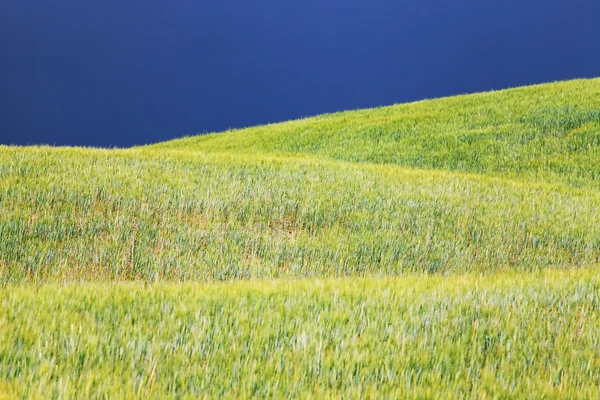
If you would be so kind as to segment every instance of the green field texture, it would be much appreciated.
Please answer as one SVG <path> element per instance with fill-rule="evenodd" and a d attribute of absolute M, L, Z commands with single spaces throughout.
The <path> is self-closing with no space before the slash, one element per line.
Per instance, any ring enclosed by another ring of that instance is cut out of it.
<path fill-rule="evenodd" d="M 562 82 L 364 110 L 343 112 L 276 124 L 192 137 L 128 149 L 112 149 L 0 146 L 0 398 L 6 398 L 481 398 L 596 398 L 600 397 L 600 102 L 600 78 Z"/>
<path fill-rule="evenodd" d="M 560 183 L 575 187 L 585 187 L 600 189 L 600 160 L 598 156 L 600 121 L 600 79 L 587 79 L 546 84 L 500 91 L 445 98 L 364 110 L 344 112 L 278 124 L 181 139 L 155 145 L 149 148 L 222 153 L 226 151 L 249 154 L 299 154 L 321 158 L 365 163 L 390 164 L 423 169 L 435 169 L 470 172 L 511 178 Z"/>
<path fill-rule="evenodd" d="M 150 287 L 139 283 L 117 284 L 51 285 L 0 290 L 0 383 L 6 395 L 30 398 L 348 398 L 465 398 L 597 398 L 600 394 L 600 278 L 595 270 L 578 269 L 525 273 L 504 273 L 483 277 L 470 274 L 448 277 L 419 275 L 396 278 L 362 278 L 259 281 L 228 283 L 160 283 Z"/>
<path fill-rule="evenodd" d="M 600 263 L 600 79 L 565 82 L 367 110 L 347 112 L 262 127 L 184 139 L 146 147 L 114 150 L 40 147 L 0 147 L 0 283 L 139 280 L 196 281 L 291 277 L 393 276 L 415 272 L 442 273 L 483 272 L 588 266 Z"/>

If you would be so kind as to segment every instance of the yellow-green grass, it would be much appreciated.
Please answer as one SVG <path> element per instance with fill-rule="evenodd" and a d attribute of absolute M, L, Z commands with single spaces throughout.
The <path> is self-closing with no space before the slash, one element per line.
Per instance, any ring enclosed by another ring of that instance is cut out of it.
<path fill-rule="evenodd" d="M 535 183 L 446 171 L 404 169 L 398 166 L 357 164 L 301 158 L 268 158 L 253 156 L 154 153 L 146 151 L 67 150 L 46 148 L 20 149 L 2 150 L 2 163 L 9 166 L 0 185 L 1 281 L 6 283 L 129 280 L 220 280 L 277 277 L 396 275 L 411 272 L 447 273 L 471 271 L 534 270 L 550 267 L 573 267 L 596 264 L 600 259 L 600 195 L 594 189 L 575 189 L 559 184 Z"/>
<path fill-rule="evenodd" d="M 0 398 L 296 397 L 599 397 L 600 380 L 600 79 L 572 81 L 329 115 L 128 149 L 106 149 L 0 146 Z"/>
<path fill-rule="evenodd" d="M 0 283 L 117 280 L 219 280 L 276 277 L 396 275 L 412 272 L 448 273 L 470 271 L 536 270 L 541 268 L 587 266 L 600 262 L 600 79 L 566 82 L 375 109 L 341 113 L 285 123 L 173 141 L 153 146 L 121 150 L 37 147 L 0 147 Z"/>
<path fill-rule="evenodd" d="M 9 288 L 0 291 L 0 378 L 12 383 L 6 386 L 13 396 L 49 398 L 119 398 L 208 397 L 243 398 L 412 397 L 459 398 L 464 397 L 597 398 L 600 393 L 600 280 L 596 268 L 477 276 L 471 274 L 449 277 L 419 275 L 399 278 L 361 278 L 260 281 L 208 284 L 94 284 Z"/>
<path fill-rule="evenodd" d="M 600 189 L 600 158 L 597 153 L 600 143 L 600 78 L 546 84 L 501 91 L 445 98 L 379 108 L 339 113 L 283 123 L 181 139 L 155 145 L 149 148 L 221 153 L 225 151 L 250 154 L 291 153 L 308 155 L 315 157 L 350 161 L 393 164 L 416 168 L 466 171 L 535 181 L 562 182 L 573 186 Z"/>

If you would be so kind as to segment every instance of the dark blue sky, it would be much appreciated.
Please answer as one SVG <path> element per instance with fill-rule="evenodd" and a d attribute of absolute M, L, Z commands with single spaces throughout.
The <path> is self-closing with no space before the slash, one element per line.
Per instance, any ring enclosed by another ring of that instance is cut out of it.
<path fill-rule="evenodd" d="M 600 1 L 596 0 L 367 0 L 250 0 L 59 0 L 4 0 L 0 9 L 0 143 L 106 146 L 125 146 L 155 142 L 196 133 L 209 132 L 285 120 L 332 111 L 376 106 L 441 96 L 571 78 L 600 76 Z"/>

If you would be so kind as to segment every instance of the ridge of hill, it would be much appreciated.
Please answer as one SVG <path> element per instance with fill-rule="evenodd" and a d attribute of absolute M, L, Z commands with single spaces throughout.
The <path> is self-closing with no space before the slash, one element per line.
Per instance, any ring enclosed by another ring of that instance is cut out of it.
<path fill-rule="evenodd" d="M 565 183 L 574 186 L 600 188 L 600 159 L 597 155 L 600 142 L 600 78 L 544 84 L 492 92 L 457 96 L 378 108 L 343 112 L 281 123 L 184 138 L 148 146 L 155 149 L 182 149 L 207 153 L 233 152 L 239 154 L 299 154 L 328 159 L 398 165 L 414 168 L 455 170 Z"/>
<path fill-rule="evenodd" d="M 37 147 L 0 147 L 0 283 L 114 280 L 221 280 L 278 277 L 396 275 L 411 272 L 446 273 L 518 270 L 529 271 L 552 267 L 590 266 L 600 263 L 600 78 L 551 84 L 328 115 L 244 130 L 187 138 L 150 146 L 121 150 Z"/>

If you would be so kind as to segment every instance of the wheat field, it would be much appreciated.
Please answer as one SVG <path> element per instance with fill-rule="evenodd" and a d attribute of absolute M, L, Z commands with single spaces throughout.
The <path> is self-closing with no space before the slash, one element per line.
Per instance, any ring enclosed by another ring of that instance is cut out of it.
<path fill-rule="evenodd" d="M 0 394 L 10 398 L 289 397 L 598 397 L 600 385 L 600 269 L 600 78 L 556 83 L 326 115 L 126 149 L 110 149 L 0 146 Z"/>

